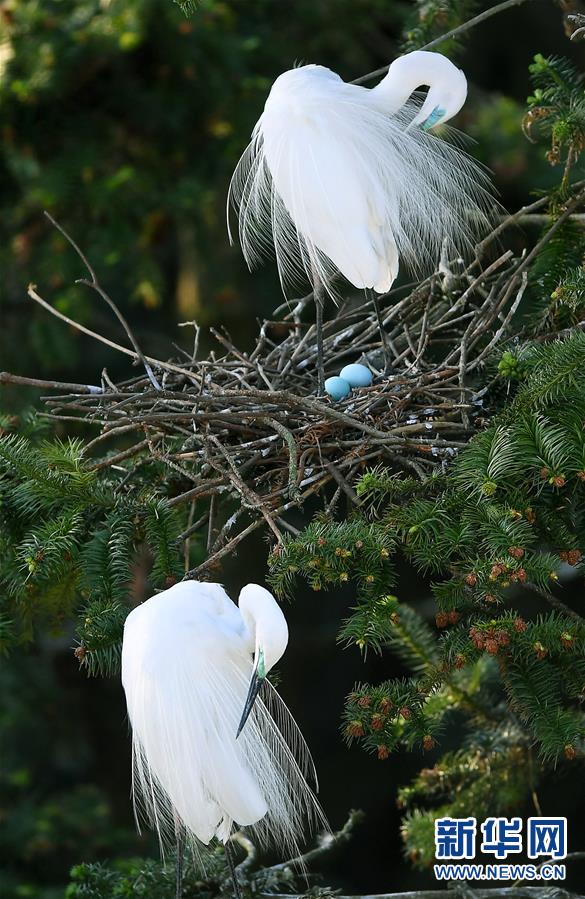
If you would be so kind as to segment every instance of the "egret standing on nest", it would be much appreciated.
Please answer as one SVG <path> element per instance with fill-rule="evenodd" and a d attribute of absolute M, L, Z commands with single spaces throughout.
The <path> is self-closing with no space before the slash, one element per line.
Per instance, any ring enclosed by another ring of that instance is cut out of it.
<path fill-rule="evenodd" d="M 441 54 L 417 50 L 395 60 L 380 83 L 371 89 L 344 82 L 336 73 L 320 65 L 307 65 L 287 71 L 275 80 L 248 147 L 234 171 L 229 196 L 238 213 L 240 242 L 250 268 L 273 246 L 283 291 L 297 283 L 299 275 L 308 277 L 313 284 L 317 315 L 317 357 L 320 393 L 323 388 L 322 306 L 332 278 L 339 273 L 357 288 L 372 292 L 385 355 L 386 343 L 376 295 L 388 292 L 397 276 L 401 258 L 417 273 L 435 264 L 445 243 L 458 251 L 472 243 L 475 234 L 489 224 L 489 210 L 493 203 L 485 171 L 461 149 L 434 136 L 429 130 L 455 116 L 466 100 L 467 82 L 463 72 Z M 422 85 L 430 88 L 423 102 L 412 94 Z"/>
<path fill-rule="evenodd" d="M 259 845 L 276 845 L 282 851 L 298 855 L 298 844 L 307 827 L 326 822 L 306 778 L 316 780 L 312 760 L 296 723 L 265 676 L 286 650 L 289 630 L 279 605 L 268 591 L 253 583 L 243 588 L 236 607 L 221 585 L 186 580 L 157 595 L 131 611 L 125 623 L 122 654 L 122 678 L 133 735 L 133 790 L 137 820 L 145 819 L 155 828 L 162 847 L 187 839 L 195 851 L 215 838 L 224 843 L 233 874 L 233 866 L 227 843 L 234 828 L 245 827 Z M 177 892 L 180 896 L 179 862 Z"/>

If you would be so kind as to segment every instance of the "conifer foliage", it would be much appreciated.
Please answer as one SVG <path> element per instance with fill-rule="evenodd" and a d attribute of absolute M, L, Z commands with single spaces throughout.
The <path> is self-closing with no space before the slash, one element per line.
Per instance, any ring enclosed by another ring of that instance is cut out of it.
<path fill-rule="evenodd" d="M 129 594 L 138 558 L 148 552 L 152 561 L 151 579 L 153 588 L 163 588 L 174 582 L 182 572 L 176 537 L 180 530 L 178 515 L 170 510 L 153 485 L 137 483 L 123 486 L 110 473 L 103 475 L 85 462 L 83 442 L 76 440 L 47 440 L 43 435 L 42 420 L 26 417 L 26 436 L 5 431 L 16 422 L 7 418 L 0 442 L 0 542 L 2 553 L 0 580 L 3 607 L 0 616 L 0 647 L 5 649 L 33 638 L 36 628 L 62 626 L 72 615 L 77 619 L 77 657 L 90 674 L 111 675 L 118 671 L 124 620 L 130 608 Z"/>
<path fill-rule="evenodd" d="M 558 599 L 559 570 L 577 570 L 581 564 L 585 532 L 585 335 L 579 332 L 564 339 L 524 347 L 520 354 L 523 375 L 514 397 L 466 447 L 448 472 L 423 481 L 393 477 L 378 469 L 364 474 L 356 486 L 362 502 L 359 512 L 345 522 L 318 521 L 274 551 L 270 557 L 271 583 L 282 594 L 303 574 L 315 591 L 354 581 L 359 599 L 353 613 L 340 627 L 340 640 L 363 650 L 397 652 L 412 676 L 375 685 L 358 684 L 347 700 L 343 725 L 346 738 L 385 761 L 398 746 L 429 752 L 439 743 L 448 717 L 456 710 L 467 718 L 467 735 L 460 752 L 445 755 L 400 796 L 406 810 L 404 834 L 409 853 L 418 863 L 429 863 L 434 855 L 433 822 L 438 813 L 455 815 L 465 807 L 495 815 L 513 810 L 547 768 L 584 757 L 585 718 L 582 708 L 585 685 L 585 620 Z M 430 576 L 437 609 L 434 628 L 396 595 L 396 558 L 405 557 L 419 572 Z M 528 593 L 540 608 L 548 600 L 554 607 L 526 621 L 513 607 L 521 593 Z M 530 777 L 516 778 L 511 788 L 506 756 L 531 759 Z M 442 790 L 428 790 L 423 784 L 435 777 Z M 425 811 L 420 805 L 423 793 L 433 806 Z M 494 768 L 488 760 L 496 753 L 500 764 Z"/>

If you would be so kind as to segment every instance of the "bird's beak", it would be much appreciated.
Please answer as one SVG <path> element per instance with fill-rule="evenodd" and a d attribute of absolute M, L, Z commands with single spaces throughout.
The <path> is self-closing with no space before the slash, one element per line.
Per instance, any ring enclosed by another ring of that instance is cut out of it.
<path fill-rule="evenodd" d="M 437 105 L 431 112 L 430 114 L 422 124 L 422 128 L 425 130 L 429 130 L 439 123 L 445 114 L 445 110 Z"/>
<path fill-rule="evenodd" d="M 259 694 L 266 675 L 264 663 L 264 655 L 262 649 L 259 649 L 256 654 L 256 659 L 242 715 L 236 735 L 237 740 L 247 720 L 255 702 Z"/>

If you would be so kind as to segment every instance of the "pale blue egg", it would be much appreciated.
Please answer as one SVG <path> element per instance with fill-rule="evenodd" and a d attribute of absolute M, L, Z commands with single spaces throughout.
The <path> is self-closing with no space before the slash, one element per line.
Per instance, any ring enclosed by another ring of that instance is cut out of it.
<path fill-rule="evenodd" d="M 348 382 L 350 386 L 354 388 L 361 387 L 365 387 L 371 385 L 373 378 L 371 371 L 365 366 L 361 364 L 355 363 L 344 367 L 340 373 L 340 378 Z"/>
<path fill-rule="evenodd" d="M 346 380 L 341 377 L 330 377 L 325 382 L 324 386 L 326 391 L 333 400 L 338 401 L 348 396 L 351 390 L 351 387 L 347 380 Z"/>

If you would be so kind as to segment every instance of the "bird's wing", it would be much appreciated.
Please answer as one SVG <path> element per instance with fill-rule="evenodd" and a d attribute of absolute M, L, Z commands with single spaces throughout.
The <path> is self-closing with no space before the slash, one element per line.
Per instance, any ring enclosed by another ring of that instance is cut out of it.
<path fill-rule="evenodd" d="M 138 811 L 142 810 L 154 825 L 163 842 L 167 832 L 172 836 L 176 816 L 182 821 L 190 833 L 206 844 L 212 838 L 226 813 L 241 824 L 253 823 L 266 812 L 265 799 L 252 775 L 241 747 L 236 744 L 235 735 L 252 667 L 241 632 L 234 630 L 232 613 L 219 617 L 202 598 L 171 594 L 167 590 L 132 612 L 125 625 L 122 659 L 122 676 L 133 733 L 134 759 L 134 788 Z"/>
<path fill-rule="evenodd" d="M 337 76 L 324 79 L 315 74 L 314 66 L 288 72 L 281 86 L 276 82 L 250 144 L 237 167 L 230 188 L 230 198 L 238 213 L 240 238 L 244 254 L 251 268 L 273 245 L 283 287 L 294 284 L 299 271 L 314 281 L 316 274 L 326 284 L 338 270 L 357 287 L 388 286 L 397 274 L 397 253 L 390 220 L 372 215 L 372 174 L 355 150 L 355 113 L 363 110 L 363 104 L 346 103 L 346 94 L 359 89 L 344 84 Z"/>
<path fill-rule="evenodd" d="M 324 255 L 356 288 L 372 287 L 389 277 L 388 245 L 385 239 L 386 224 L 371 215 L 369 178 L 346 135 L 347 125 L 334 107 L 319 110 L 319 115 L 309 113 L 293 116 L 279 110 L 263 117 L 262 132 L 264 154 L 272 179 L 274 190 L 283 203 L 296 231 L 295 238 L 303 241 L 311 265 L 319 270 Z M 290 226 L 273 217 L 273 230 L 278 231 Z M 327 270 L 319 272 L 323 281 L 327 278 Z"/>

